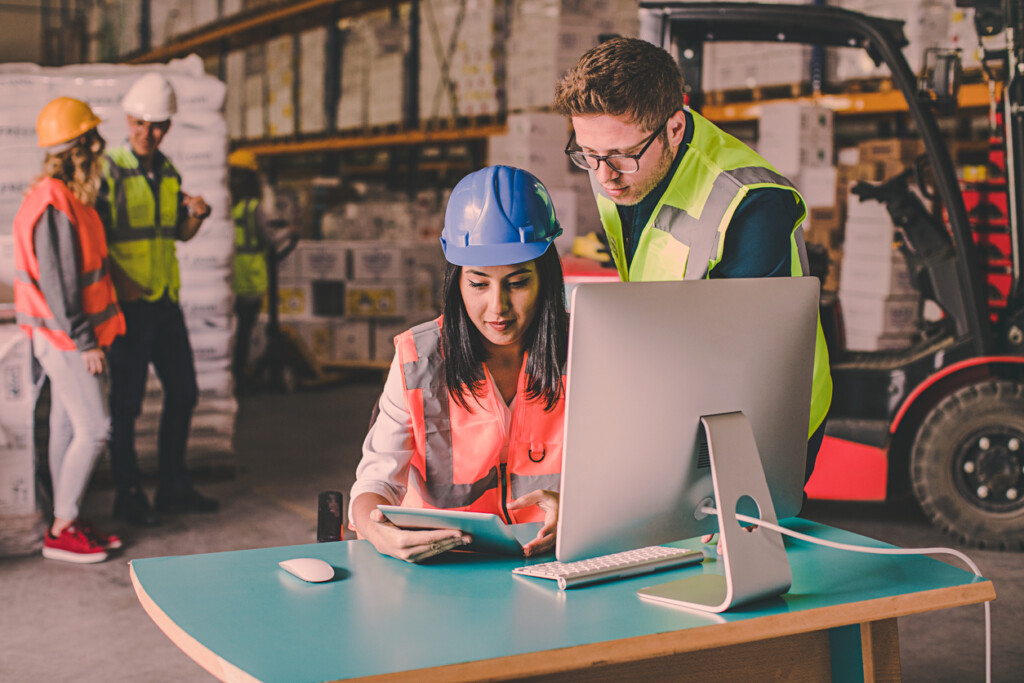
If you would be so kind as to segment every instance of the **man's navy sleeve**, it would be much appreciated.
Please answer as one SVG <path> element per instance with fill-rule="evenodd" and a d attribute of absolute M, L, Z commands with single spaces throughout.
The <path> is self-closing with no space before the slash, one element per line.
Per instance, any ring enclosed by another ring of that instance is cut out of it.
<path fill-rule="evenodd" d="M 798 216 L 799 208 L 791 191 L 775 188 L 761 188 L 750 192 L 738 207 L 726 232 L 722 260 L 710 273 L 711 278 L 785 277 L 791 275 L 791 235 Z"/>

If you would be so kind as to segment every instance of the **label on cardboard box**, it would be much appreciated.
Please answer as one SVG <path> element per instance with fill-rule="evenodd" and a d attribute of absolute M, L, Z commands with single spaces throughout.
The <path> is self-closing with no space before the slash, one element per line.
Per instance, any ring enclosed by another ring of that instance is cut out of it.
<path fill-rule="evenodd" d="M 1 325 L 0 330 L 0 424 L 12 427 L 27 427 L 33 424 L 35 396 L 31 373 L 31 340 L 17 325 Z"/>
<path fill-rule="evenodd" d="M 368 361 L 372 359 L 371 346 L 371 327 L 374 323 L 370 321 L 358 320 L 344 320 L 332 322 L 332 346 L 330 358 L 334 361 Z"/>
<path fill-rule="evenodd" d="M 279 286 L 278 291 L 278 313 L 282 316 L 305 316 L 312 315 L 312 303 L 311 286 L 307 284 L 301 285 L 292 284 Z M 266 310 L 266 304 L 263 309 Z"/>
<path fill-rule="evenodd" d="M 396 351 L 393 338 L 413 326 L 410 322 L 404 320 L 395 322 L 380 320 L 376 320 L 372 323 L 373 345 L 373 359 L 379 361 L 390 361 L 394 356 Z"/>
<path fill-rule="evenodd" d="M 327 241 L 309 241 L 302 244 L 301 251 L 297 248 L 299 260 L 298 265 L 298 277 L 313 279 L 329 279 L 344 280 L 347 276 L 347 261 L 348 249 L 343 245 Z"/>
<path fill-rule="evenodd" d="M 401 294 L 402 287 L 398 284 L 387 285 L 383 283 L 351 283 L 346 293 L 346 313 L 351 316 L 382 317 L 402 315 L 407 308 L 405 298 Z"/>
<path fill-rule="evenodd" d="M 0 426 L 0 515 L 20 515 L 29 514 L 35 511 L 35 479 L 34 448 L 31 427 L 15 428 Z"/>
<path fill-rule="evenodd" d="M 846 331 L 859 336 L 908 333 L 915 331 L 919 318 L 919 298 L 915 296 L 883 296 L 875 294 L 845 293 L 841 291 L 840 298 Z M 848 266 L 844 262 L 843 271 Z"/>
<path fill-rule="evenodd" d="M 349 250 L 349 260 L 348 277 L 354 280 L 370 280 L 397 279 L 411 276 L 413 270 L 415 266 L 415 255 L 413 250 L 407 247 L 396 244 L 374 242 L 366 244 L 352 244 Z"/>

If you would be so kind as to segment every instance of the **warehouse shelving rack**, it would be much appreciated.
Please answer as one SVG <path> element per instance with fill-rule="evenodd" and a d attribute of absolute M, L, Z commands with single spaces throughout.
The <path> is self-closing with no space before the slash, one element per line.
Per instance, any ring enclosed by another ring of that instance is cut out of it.
<path fill-rule="evenodd" d="M 442 122 L 421 121 L 417 111 L 416 68 L 409 69 L 407 104 L 403 122 L 389 127 L 337 130 L 334 115 L 339 92 L 339 20 L 387 8 L 396 13 L 400 6 L 408 6 L 410 14 L 410 68 L 417 54 L 420 0 L 393 0 L 386 2 L 367 0 L 301 0 L 297 2 L 275 2 L 257 6 L 189 32 L 164 45 L 150 46 L 147 26 L 141 27 L 141 51 L 122 57 L 128 63 L 164 61 L 194 52 L 207 59 L 218 59 L 222 71 L 225 53 L 275 37 L 317 26 L 329 27 L 328 55 L 323 86 L 328 128 L 324 133 L 237 140 L 232 147 L 248 149 L 265 160 L 272 178 L 276 167 L 274 158 L 317 154 L 321 172 L 336 174 L 346 153 L 356 150 L 404 148 L 397 162 L 386 164 L 347 164 L 346 171 L 367 175 L 391 175 L 401 167 L 409 193 L 415 191 L 417 172 L 465 171 L 484 163 L 486 138 L 506 133 L 505 112 L 486 119 L 453 119 Z M 908 108 L 898 90 L 882 88 L 872 92 L 844 92 L 766 99 L 755 96 L 746 102 L 708 103 L 700 109 L 708 119 L 727 125 L 745 125 L 757 120 L 761 105 L 782 101 L 812 102 L 830 108 L 841 117 L 888 117 L 896 119 L 895 132 L 899 133 L 899 118 Z M 470 160 L 458 162 L 421 163 L 418 151 L 425 145 L 444 145 L 467 142 L 471 147 Z M 986 83 L 968 83 L 961 88 L 959 110 L 978 111 L 989 105 L 989 92 Z M 148 19 L 148 0 L 143 0 L 143 13 Z"/>

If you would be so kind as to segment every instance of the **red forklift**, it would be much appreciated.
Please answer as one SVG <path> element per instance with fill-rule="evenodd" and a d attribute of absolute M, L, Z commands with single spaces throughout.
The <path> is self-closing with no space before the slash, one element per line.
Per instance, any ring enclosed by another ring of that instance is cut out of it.
<path fill-rule="evenodd" d="M 711 42 L 779 42 L 864 50 L 878 64 L 888 65 L 892 86 L 905 96 L 908 116 L 925 150 L 913 167 L 879 183 L 860 182 L 851 190 L 862 201 L 883 203 L 893 222 L 896 245 L 906 261 L 914 288 L 942 311 L 936 319 L 920 323 L 911 346 L 895 350 L 852 351 L 845 348 L 842 321 L 842 295 L 822 298 L 821 315 L 829 345 L 834 391 L 825 439 L 807 493 L 818 499 L 874 501 L 899 499 L 911 492 L 933 523 L 965 544 L 992 549 L 1024 549 L 1024 298 L 1020 276 L 1024 247 L 1021 228 L 1022 190 L 1017 178 L 1024 168 L 1024 46 L 1024 0 L 958 0 L 958 5 L 975 7 L 975 26 L 980 36 L 1006 35 L 1006 47 L 984 56 L 986 76 L 1001 86 L 1001 94 L 993 95 L 988 159 L 992 177 L 967 189 L 961 187 L 947 143 L 940 131 L 936 116 L 953 113 L 962 77 L 958 52 L 937 50 L 927 55 L 922 75 L 913 74 L 901 50 L 907 44 L 902 23 L 823 5 L 769 5 L 726 3 L 640 2 L 641 37 L 670 51 L 681 66 L 693 109 L 701 110 L 704 46 Z"/>

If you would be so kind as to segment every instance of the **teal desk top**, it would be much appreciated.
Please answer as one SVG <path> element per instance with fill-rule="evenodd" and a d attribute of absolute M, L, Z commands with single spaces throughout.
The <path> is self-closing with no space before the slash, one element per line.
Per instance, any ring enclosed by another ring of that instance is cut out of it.
<path fill-rule="evenodd" d="M 634 593 L 640 588 L 719 569 L 714 559 L 689 568 L 560 591 L 554 581 L 522 577 L 510 572 L 525 559 L 468 553 L 447 553 L 418 566 L 381 555 L 365 540 L 136 560 L 130 563 L 140 600 L 168 636 L 198 662 L 211 655 L 262 681 L 318 681 L 395 673 L 707 627 L 724 637 L 746 638 L 756 630 L 742 625 L 756 618 L 777 629 L 785 617 L 800 614 L 799 624 L 783 627 L 779 633 L 825 628 L 981 601 L 978 595 L 993 593 L 990 583 L 968 572 L 927 557 L 864 555 L 786 541 L 793 577 L 792 589 L 784 596 L 715 616 L 641 601 Z M 335 566 L 336 579 L 324 584 L 307 584 L 278 568 L 279 561 L 298 557 L 318 557 Z M 794 517 L 784 522 L 790 528 L 834 541 L 888 547 L 883 543 Z M 867 619 L 864 603 L 877 602 L 881 612 Z M 678 545 L 699 547 L 696 538 Z"/>

